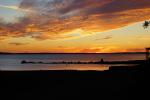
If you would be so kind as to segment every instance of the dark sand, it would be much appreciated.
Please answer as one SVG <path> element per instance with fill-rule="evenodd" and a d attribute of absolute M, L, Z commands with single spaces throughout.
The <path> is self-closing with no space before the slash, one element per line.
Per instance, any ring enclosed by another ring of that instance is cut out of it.
<path fill-rule="evenodd" d="M 45 100 L 45 98 L 49 98 L 51 100 L 50 98 L 54 97 L 70 97 L 70 100 L 74 99 L 74 97 L 83 96 L 87 98 L 88 97 L 94 98 L 96 97 L 103 100 L 103 99 L 107 99 L 109 98 L 110 100 L 115 99 L 126 100 L 130 99 L 134 100 L 137 99 L 141 99 L 143 100 L 149 97 L 150 91 L 149 93 L 150 88 L 149 84 L 150 76 L 149 78 L 150 70 L 150 63 L 146 62 L 138 66 L 135 66 L 131 68 L 120 68 L 112 67 L 110 70 L 101 72 L 99 71 L 2 71 L 0 72 L 1 80 L 1 98 L 3 97 L 7 98 L 9 97 L 13 100 L 15 99 L 13 98 L 21 99 L 19 100 L 25 99 L 27 100 L 32 98 L 33 100 L 38 99 Z M 3 99 L 1 100 L 5 100 L 7 99 Z"/>

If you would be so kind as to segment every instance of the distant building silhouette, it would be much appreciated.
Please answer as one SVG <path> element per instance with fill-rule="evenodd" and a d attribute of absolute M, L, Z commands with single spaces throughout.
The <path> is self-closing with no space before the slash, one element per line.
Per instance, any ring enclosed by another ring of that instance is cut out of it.
<path fill-rule="evenodd" d="M 150 51 L 149 53 L 150 49 L 150 48 L 146 48 L 146 60 L 149 60 L 150 58 Z"/>

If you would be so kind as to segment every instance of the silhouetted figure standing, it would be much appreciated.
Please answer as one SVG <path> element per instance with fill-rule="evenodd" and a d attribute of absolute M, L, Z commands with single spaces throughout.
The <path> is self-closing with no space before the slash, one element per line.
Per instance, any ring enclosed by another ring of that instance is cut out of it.
<path fill-rule="evenodd" d="M 104 61 L 105 60 L 101 59 L 101 63 L 104 63 Z"/>
<path fill-rule="evenodd" d="M 150 52 L 149 54 L 150 48 L 146 48 L 146 60 L 150 60 Z"/>

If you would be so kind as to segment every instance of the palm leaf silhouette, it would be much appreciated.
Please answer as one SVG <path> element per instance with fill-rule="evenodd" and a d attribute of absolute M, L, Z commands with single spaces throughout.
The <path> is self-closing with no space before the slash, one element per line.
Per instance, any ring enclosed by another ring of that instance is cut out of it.
<path fill-rule="evenodd" d="M 150 23 L 149 21 L 145 21 L 143 25 L 144 28 L 148 28 Z"/>

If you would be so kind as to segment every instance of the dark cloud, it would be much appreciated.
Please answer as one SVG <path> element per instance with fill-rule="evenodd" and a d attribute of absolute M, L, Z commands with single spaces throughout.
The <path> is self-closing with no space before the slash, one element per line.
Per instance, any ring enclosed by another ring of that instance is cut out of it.
<path fill-rule="evenodd" d="M 20 5 L 20 8 L 27 9 L 31 9 L 38 13 L 39 14 L 45 14 L 49 16 L 49 17 L 52 16 L 57 15 L 54 17 L 58 18 L 58 14 L 60 18 L 61 17 L 65 15 L 71 16 L 72 15 L 80 15 L 84 14 L 84 16 L 89 16 L 95 14 L 108 14 L 113 13 L 120 12 L 128 10 L 136 9 L 149 8 L 150 6 L 150 1 L 148 0 L 23 0 Z M 77 12 L 74 14 L 73 14 L 76 10 Z"/>
<path fill-rule="evenodd" d="M 22 45 L 26 45 L 30 43 L 22 43 L 16 42 L 12 42 L 8 44 L 18 46 Z"/>
<path fill-rule="evenodd" d="M 87 15 L 87 16 L 91 14 L 100 14 L 111 13 L 120 12 L 128 10 L 136 9 L 149 8 L 150 6 L 150 1 L 148 0 L 116 0 L 43 0 L 23 0 L 25 1 L 21 3 L 23 4 L 22 6 L 28 8 L 38 9 L 39 10 L 46 11 L 50 11 L 54 12 L 54 11 L 60 14 L 61 15 L 69 13 L 78 10 L 83 12 L 79 13 L 81 14 L 83 13 Z M 27 5 L 25 6 L 23 6 L 23 5 Z M 31 2 L 30 4 L 28 3 Z"/>
<path fill-rule="evenodd" d="M 110 1 L 112 2 L 110 2 L 105 4 L 99 7 L 100 6 L 94 7 L 96 8 L 89 9 L 88 14 L 91 13 L 89 14 L 98 13 L 104 14 L 109 13 L 109 14 L 112 13 L 120 12 L 128 10 L 136 9 L 149 8 L 150 6 L 150 1 L 148 0 L 109 0 Z M 108 0 L 106 0 L 107 2 Z"/>

